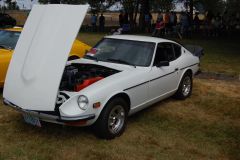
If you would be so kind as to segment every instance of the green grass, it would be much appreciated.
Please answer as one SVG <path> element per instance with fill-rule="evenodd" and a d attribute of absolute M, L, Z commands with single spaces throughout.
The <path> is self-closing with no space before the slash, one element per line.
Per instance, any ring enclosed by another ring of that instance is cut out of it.
<path fill-rule="evenodd" d="M 0 91 L 0 160 L 79 160 L 83 159 L 98 160 L 141 160 L 192 159 L 224 159 L 235 160 L 240 159 L 240 82 L 229 82 L 213 80 L 204 80 L 194 79 L 193 95 L 184 101 L 180 101 L 170 98 L 154 105 L 147 109 L 136 114 L 129 118 L 127 129 L 122 136 L 110 141 L 97 139 L 89 128 L 77 128 L 45 123 L 42 128 L 37 128 L 24 123 L 21 114 L 2 104 L 2 91 Z M 239 73 L 239 59 L 238 50 L 239 46 L 234 41 L 231 45 L 229 41 L 224 47 L 224 41 L 185 40 L 184 44 L 189 42 L 203 46 L 206 51 L 202 66 L 204 70 L 208 70 L 212 72 L 224 72 L 228 74 L 235 74 Z M 96 34 L 80 33 L 78 38 L 93 46 L 97 41 L 103 37 L 103 34 Z"/>
<path fill-rule="evenodd" d="M 229 38 L 225 39 L 223 38 L 219 38 L 221 39 L 191 39 L 181 40 L 180 42 L 184 44 L 191 44 L 198 45 L 204 48 L 205 55 L 201 61 L 201 67 L 203 71 L 213 72 L 224 73 L 229 75 L 233 75 L 237 76 L 240 75 L 240 40 L 230 40 Z M 83 41 L 92 46 L 96 44 L 104 35 L 105 34 L 99 34 L 80 32 L 78 38 Z"/>
<path fill-rule="evenodd" d="M 200 40 L 196 40 L 192 39 L 194 40 L 183 40 L 182 42 L 185 44 L 193 44 L 198 45 L 203 47 L 205 52 L 205 55 L 202 60 L 202 68 L 204 71 L 215 72 L 224 73 L 230 75 L 240 75 L 240 44 L 240 40 L 219 39 L 214 39 L 206 40 L 202 39 Z"/>
<path fill-rule="evenodd" d="M 239 151 L 240 147 L 240 84 L 236 83 L 211 80 L 195 80 L 194 83 L 193 95 L 188 99 L 184 101 L 179 101 L 171 98 L 156 104 L 149 108 L 136 114 L 129 118 L 128 126 L 124 134 L 120 137 L 110 141 L 97 139 L 89 128 L 79 128 L 67 127 L 51 124 L 44 124 L 43 128 L 36 128 L 24 123 L 21 114 L 6 106 L 0 105 L 0 160 L 11 159 L 18 159 L 22 160 L 29 159 L 44 160 L 48 159 L 53 160 L 58 159 L 75 160 L 80 159 L 105 160 L 117 160 L 126 159 L 130 160 L 141 159 L 202 159 L 231 159 L 233 160 L 240 159 L 240 155 Z"/>
<path fill-rule="evenodd" d="M 91 33 L 81 32 L 79 33 L 77 38 L 89 45 L 93 46 L 107 34 L 105 33 Z"/>

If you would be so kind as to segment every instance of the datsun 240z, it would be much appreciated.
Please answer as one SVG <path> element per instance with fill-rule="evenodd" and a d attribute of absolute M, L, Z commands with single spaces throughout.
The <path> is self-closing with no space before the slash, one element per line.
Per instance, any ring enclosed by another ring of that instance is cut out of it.
<path fill-rule="evenodd" d="M 176 42 L 159 38 L 148 37 L 144 36 L 120 35 L 106 36 L 84 56 L 84 58 L 67 62 L 68 54 L 87 11 L 88 6 L 54 5 L 35 5 L 32 10 L 25 25 L 15 50 L 8 70 L 3 93 L 4 103 L 12 107 L 21 112 L 24 116 L 25 121 L 34 125 L 41 126 L 41 121 L 56 123 L 64 125 L 79 126 L 87 126 L 92 125 L 98 136 L 102 138 L 111 139 L 122 134 L 126 126 L 127 117 L 161 100 L 173 95 L 180 99 L 184 99 L 190 96 L 192 91 L 192 79 L 194 75 L 199 69 L 199 58 L 195 56 L 185 48 Z"/>

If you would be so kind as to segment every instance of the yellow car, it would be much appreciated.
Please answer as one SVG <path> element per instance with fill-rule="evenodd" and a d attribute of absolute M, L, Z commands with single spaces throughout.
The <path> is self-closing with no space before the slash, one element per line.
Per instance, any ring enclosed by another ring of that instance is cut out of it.
<path fill-rule="evenodd" d="M 21 27 L 18 27 L 14 28 L 4 29 L 0 30 L 0 88 L 3 87 L 4 82 L 5 78 L 9 63 L 13 53 L 13 51 L 15 47 L 21 33 L 22 29 Z M 72 48 L 70 52 L 68 60 L 71 60 L 83 57 L 86 52 L 91 48 L 90 46 L 78 40 L 75 40 L 73 44 Z"/>

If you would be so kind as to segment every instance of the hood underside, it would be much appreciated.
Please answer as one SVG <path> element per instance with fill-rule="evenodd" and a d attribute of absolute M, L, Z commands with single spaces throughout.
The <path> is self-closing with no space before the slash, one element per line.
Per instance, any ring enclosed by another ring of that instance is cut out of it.
<path fill-rule="evenodd" d="M 24 109 L 44 111 L 53 111 L 54 109 L 59 86 L 65 66 L 70 50 L 79 30 L 88 8 L 88 5 L 35 5 L 31 11 L 26 22 L 23 30 L 21 34 L 10 63 L 6 78 L 4 89 L 3 97 L 12 103 Z"/>

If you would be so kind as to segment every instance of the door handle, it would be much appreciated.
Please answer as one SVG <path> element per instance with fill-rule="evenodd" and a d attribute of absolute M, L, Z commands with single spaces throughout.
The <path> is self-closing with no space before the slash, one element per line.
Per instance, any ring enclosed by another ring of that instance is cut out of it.
<path fill-rule="evenodd" d="M 175 71 L 178 71 L 179 69 L 180 68 L 175 68 Z"/>

